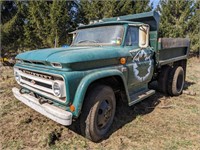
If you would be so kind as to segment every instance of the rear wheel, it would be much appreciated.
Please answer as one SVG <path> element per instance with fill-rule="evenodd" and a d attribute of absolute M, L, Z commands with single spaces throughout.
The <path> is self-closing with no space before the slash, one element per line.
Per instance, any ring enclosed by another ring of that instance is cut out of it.
<path fill-rule="evenodd" d="M 158 91 L 163 92 L 161 93 L 167 94 L 168 93 L 167 89 L 168 81 L 169 73 L 171 68 L 168 66 L 164 66 L 161 70 L 161 71 L 158 77 Z"/>
<path fill-rule="evenodd" d="M 169 82 L 168 87 L 168 91 L 169 95 L 173 96 L 177 96 L 181 94 L 183 90 L 185 80 L 185 76 L 184 71 L 182 67 L 183 66 L 179 66 L 172 68 L 172 69 L 169 76 L 168 81 Z"/>
<path fill-rule="evenodd" d="M 83 108 L 83 111 L 80 117 L 80 121 L 81 131 L 84 136 L 89 139 L 95 142 L 96 142 L 105 137 L 112 124 L 114 118 L 116 106 L 116 102 L 115 95 L 111 87 L 104 85 L 98 85 L 91 89 L 90 90 L 86 97 Z"/>

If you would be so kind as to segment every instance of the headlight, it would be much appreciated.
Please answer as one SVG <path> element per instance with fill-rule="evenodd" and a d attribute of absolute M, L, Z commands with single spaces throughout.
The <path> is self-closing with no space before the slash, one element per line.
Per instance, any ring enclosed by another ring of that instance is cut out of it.
<path fill-rule="evenodd" d="M 20 83 L 20 81 L 21 77 L 17 71 L 15 73 L 15 80 L 18 82 L 16 83 Z"/>
<path fill-rule="evenodd" d="M 61 94 L 61 88 L 59 84 L 60 83 L 54 82 L 52 88 L 55 96 L 60 96 Z"/>
<path fill-rule="evenodd" d="M 66 94 L 64 82 L 57 80 L 55 80 L 52 85 L 52 88 L 54 95 L 60 98 L 62 97 L 66 97 Z"/>

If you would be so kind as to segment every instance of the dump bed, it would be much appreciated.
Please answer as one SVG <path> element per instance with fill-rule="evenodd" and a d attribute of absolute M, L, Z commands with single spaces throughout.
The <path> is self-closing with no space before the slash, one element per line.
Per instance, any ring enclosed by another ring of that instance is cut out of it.
<path fill-rule="evenodd" d="M 160 66 L 171 63 L 177 61 L 185 59 L 187 59 L 189 51 L 189 39 L 185 38 L 159 38 L 158 43 L 158 49 L 156 57 L 157 57 L 156 60 L 159 66 Z"/>

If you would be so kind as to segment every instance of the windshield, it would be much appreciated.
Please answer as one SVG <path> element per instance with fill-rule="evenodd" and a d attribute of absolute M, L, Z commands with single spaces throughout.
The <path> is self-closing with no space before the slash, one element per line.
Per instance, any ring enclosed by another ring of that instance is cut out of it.
<path fill-rule="evenodd" d="M 99 46 L 106 45 L 121 45 L 122 39 L 123 39 L 124 31 L 124 27 L 121 25 L 116 25 L 114 26 L 107 26 L 95 27 L 83 29 L 77 30 L 76 35 L 73 42 L 72 46 L 76 46 L 93 45 L 101 45 Z"/>

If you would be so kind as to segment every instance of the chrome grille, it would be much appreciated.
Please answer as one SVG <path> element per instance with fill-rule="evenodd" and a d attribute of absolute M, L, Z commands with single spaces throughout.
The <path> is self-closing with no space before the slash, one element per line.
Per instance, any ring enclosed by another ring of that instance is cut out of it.
<path fill-rule="evenodd" d="M 21 78 L 26 81 L 37 85 L 42 86 L 47 88 L 52 89 L 52 85 L 47 84 L 42 82 L 40 82 L 33 80 L 30 79 L 22 76 Z"/>
<path fill-rule="evenodd" d="M 25 69 L 19 68 L 14 68 L 14 71 L 18 73 L 20 76 L 21 77 L 20 82 L 19 84 L 24 87 L 30 90 L 39 94 L 41 94 L 49 98 L 51 98 L 60 101 L 64 102 L 65 101 L 66 93 L 65 87 L 64 85 L 64 90 L 63 88 L 64 93 L 62 97 L 62 98 L 55 96 L 53 91 L 52 86 L 54 82 L 54 81 L 58 81 L 65 85 L 65 82 L 64 84 L 64 79 L 60 76 L 59 75 L 55 75 L 44 73 L 39 72 Z"/>

